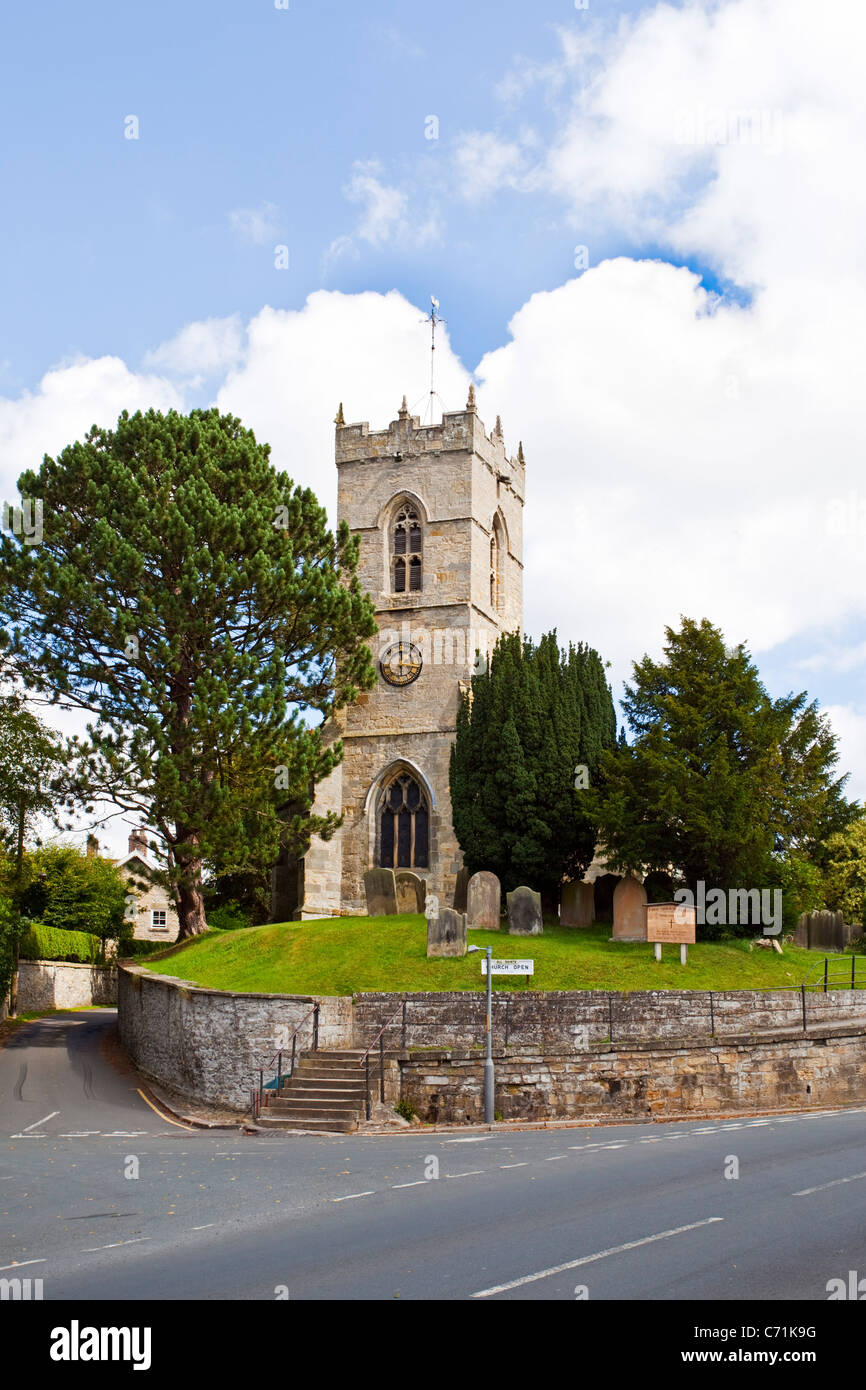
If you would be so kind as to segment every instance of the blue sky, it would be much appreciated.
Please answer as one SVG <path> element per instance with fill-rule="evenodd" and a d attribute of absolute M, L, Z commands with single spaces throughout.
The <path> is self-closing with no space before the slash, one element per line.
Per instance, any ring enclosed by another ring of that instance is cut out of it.
<path fill-rule="evenodd" d="M 379 159 L 392 178 L 446 179 L 442 156 L 459 131 L 507 120 L 507 106 L 493 91 L 519 56 L 541 62 L 551 58 L 556 26 L 584 21 L 564 0 L 534 4 L 378 3 L 363 5 L 293 0 L 286 12 L 263 0 L 61 4 L 6 7 L 0 33 L 0 119 L 3 131 L 2 179 L 7 207 L 15 213 L 0 223 L 1 387 L 6 393 L 35 384 L 48 365 L 74 354 L 116 353 L 130 363 L 191 320 L 231 314 L 253 315 L 264 303 L 297 308 L 314 288 L 399 290 L 416 303 L 435 291 L 448 310 L 452 342 L 467 363 L 506 340 L 506 321 L 533 291 L 556 286 L 572 272 L 573 244 L 555 200 L 451 210 L 447 241 L 418 248 L 369 247 L 362 258 L 324 266 L 327 249 L 347 229 L 353 213 L 342 191 L 357 159 Z M 274 232 L 267 245 L 242 240 L 231 228 L 231 211 L 272 204 Z M 612 224 L 594 244 L 595 258 L 633 249 L 633 241 Z M 639 5 L 604 3 L 591 20 L 608 26 Z M 271 251 L 274 242 L 289 245 L 291 274 L 276 279 Z M 540 93 L 532 113 L 547 130 L 554 120 Z M 124 139 L 124 117 L 139 116 L 140 139 Z M 425 140 L 425 117 L 439 117 L 439 140 Z"/>
<path fill-rule="evenodd" d="M 426 388 L 426 336 L 420 320 L 435 292 L 448 325 L 439 362 L 448 407 L 460 408 L 471 372 L 487 426 L 501 412 L 510 450 L 523 438 L 528 463 L 526 626 L 597 645 L 618 683 L 682 613 L 717 621 L 731 641 L 747 641 L 773 693 L 807 687 L 831 712 L 860 796 L 866 793 L 866 621 L 863 576 L 866 500 L 859 492 L 865 434 L 858 403 L 866 305 L 866 213 L 854 169 L 865 137 L 857 58 L 866 34 L 860 6 L 829 0 L 818 19 L 808 0 L 680 0 L 679 4 L 506 0 L 497 4 L 290 1 L 287 11 L 266 0 L 7 6 L 0 22 L 0 305 L 0 456 L 6 496 L 22 468 L 124 406 L 219 403 L 272 442 L 276 460 L 333 502 L 331 423 L 336 404 L 379 427 Z M 289 269 L 275 268 L 276 247 L 288 247 Z M 128 117 L 139 120 L 138 140 L 124 138 Z"/>

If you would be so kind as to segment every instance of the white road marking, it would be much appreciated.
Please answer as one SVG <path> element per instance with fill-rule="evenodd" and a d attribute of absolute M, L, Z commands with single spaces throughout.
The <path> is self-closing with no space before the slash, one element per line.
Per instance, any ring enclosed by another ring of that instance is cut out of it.
<path fill-rule="evenodd" d="M 58 1137 L 90 1137 L 99 1134 L 99 1131 L 82 1131 L 76 1132 L 61 1133 Z"/>
<path fill-rule="evenodd" d="M 112 1132 L 103 1132 L 102 1137 L 140 1137 L 148 1134 L 148 1131 L 116 1131 Z"/>
<path fill-rule="evenodd" d="M 100 1247 L 85 1248 L 81 1253 L 94 1253 L 105 1249 L 118 1248 L 121 1246 L 133 1243 L 140 1243 L 150 1238 L 147 1237 L 141 1237 L 108 1244 Z"/>
<path fill-rule="evenodd" d="M 859 1174 L 841 1178 L 821 1185 L 799 1191 L 791 1194 L 796 1197 L 799 1197 L 812 1194 L 816 1192 L 824 1190 L 856 1181 L 866 1179 L 866 1171 Z"/>
<path fill-rule="evenodd" d="M 42 1119 L 24 1128 L 22 1133 L 25 1134 L 41 1126 L 49 1120 L 59 1114 L 59 1110 L 51 1113 Z"/>
<path fill-rule="evenodd" d="M 492 1136 L 486 1135 L 476 1136 L 471 1137 L 446 1140 L 443 1142 L 451 1144 L 459 1144 L 485 1142 Z"/>
<path fill-rule="evenodd" d="M 413 1187 L 419 1185 L 426 1185 L 426 1180 L 416 1180 L 408 1183 L 392 1185 L 392 1190 L 396 1190 Z"/>
<path fill-rule="evenodd" d="M 713 1217 L 701 1221 L 659 1233 L 598 1252 L 472 1294 L 471 1298 L 484 1298 L 503 1292 L 615 1255 L 712 1224 L 723 1221 L 725 1218 Z"/>
<path fill-rule="evenodd" d="M 690 1132 L 693 1134 L 704 1134 L 717 1132 L 718 1127 L 712 1126 L 713 1127 L 708 1127 L 696 1129 Z"/>
<path fill-rule="evenodd" d="M 196 1226 L 190 1229 L 194 1230 L 198 1230 L 207 1229 L 212 1227 L 217 1223 L 207 1223 L 206 1225 Z"/>
<path fill-rule="evenodd" d="M 468 1176 L 478 1175 L 482 1174 L 485 1170 L 471 1170 L 466 1172 L 457 1174 L 446 1174 L 446 1178 L 460 1178 Z"/>
<path fill-rule="evenodd" d="M 615 1143 L 601 1146 L 606 1150 L 620 1149 L 627 1146 L 627 1142 L 623 1142 L 619 1143 Z"/>
<path fill-rule="evenodd" d="M 0 1270 L 7 1270 L 20 1268 L 26 1265 L 31 1265 L 35 1263 L 39 1263 L 46 1262 L 46 1257 L 33 1259 L 25 1261 L 18 1262 L 5 1266 L 0 1266 Z"/>
<path fill-rule="evenodd" d="M 557 1161 L 568 1157 L 567 1153 L 562 1155 L 559 1155 L 547 1157 L 544 1161 Z"/>
<path fill-rule="evenodd" d="M 340 1202 L 370 1195 L 375 1195 L 375 1190 L 369 1190 L 367 1191 L 340 1197 L 332 1199 L 333 1202 Z"/>
<path fill-rule="evenodd" d="M 520 1162 L 516 1163 L 501 1165 L 500 1166 L 501 1169 L 506 1169 L 517 1168 L 525 1166 L 529 1166 L 529 1162 Z"/>

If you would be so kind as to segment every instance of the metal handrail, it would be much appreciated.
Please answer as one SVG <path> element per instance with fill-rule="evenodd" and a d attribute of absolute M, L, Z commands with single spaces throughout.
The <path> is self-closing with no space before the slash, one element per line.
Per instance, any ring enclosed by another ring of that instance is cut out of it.
<path fill-rule="evenodd" d="M 270 1082 L 266 1088 L 264 1081 L 264 1073 L 270 1069 L 277 1060 L 277 1070 L 275 1074 L 275 1089 L 279 1090 L 282 1080 L 282 1056 L 291 1041 L 291 1061 L 288 1076 L 292 1077 L 294 1070 L 298 1035 L 310 1017 L 314 1015 L 313 1044 L 312 1052 L 318 1051 L 318 1022 L 320 1003 L 317 1001 L 298 1023 L 287 1042 L 285 1049 L 281 1048 L 274 1054 L 269 1061 L 258 1068 L 259 1087 L 251 1089 L 251 1110 L 254 1121 L 260 1116 L 263 1096 L 265 1108 L 268 1102 L 267 1091 L 272 1088 Z"/>
<path fill-rule="evenodd" d="M 393 1024 L 397 1017 L 401 1014 L 405 1028 L 405 1014 L 407 1001 L 404 997 L 400 1005 L 381 1028 L 361 1058 L 358 1065 L 364 1065 L 365 1081 L 365 1117 L 368 1122 L 371 1117 L 370 1086 L 370 1066 L 369 1059 L 371 1051 L 378 1045 L 379 1051 L 379 1093 L 380 1103 L 384 1103 L 385 1098 L 384 1089 L 384 1034 Z"/>

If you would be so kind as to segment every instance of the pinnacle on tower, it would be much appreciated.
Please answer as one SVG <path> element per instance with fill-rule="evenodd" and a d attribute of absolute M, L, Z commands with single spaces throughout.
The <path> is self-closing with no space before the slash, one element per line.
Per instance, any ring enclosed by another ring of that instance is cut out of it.
<path fill-rule="evenodd" d="M 340 402 L 337 414 L 334 423 L 338 426 L 345 426 L 345 421 L 343 411 L 343 404 Z"/>
<path fill-rule="evenodd" d="M 470 383 L 466 405 L 466 410 L 472 412 L 477 410 L 474 384 Z"/>
<path fill-rule="evenodd" d="M 525 460 L 524 456 L 523 451 L 522 441 L 519 441 L 517 455 L 518 462 L 522 465 L 525 465 Z"/>
<path fill-rule="evenodd" d="M 501 418 L 498 414 L 497 416 L 493 434 L 502 439 L 503 434 Z"/>
<path fill-rule="evenodd" d="M 409 412 L 406 395 L 404 394 L 402 399 L 402 403 L 399 412 L 399 419 L 409 419 Z"/>

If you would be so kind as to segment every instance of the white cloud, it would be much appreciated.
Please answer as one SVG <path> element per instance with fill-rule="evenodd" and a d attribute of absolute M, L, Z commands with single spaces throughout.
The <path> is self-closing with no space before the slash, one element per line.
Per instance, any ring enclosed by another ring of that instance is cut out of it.
<path fill-rule="evenodd" d="M 192 384 L 197 385 L 219 373 L 224 373 L 238 364 L 244 353 L 244 331 L 239 314 L 223 318 L 212 318 L 188 324 L 174 337 L 145 354 L 143 365 L 147 368 L 157 368 L 192 379 Z"/>
<path fill-rule="evenodd" d="M 229 212 L 229 221 L 232 230 L 240 240 L 258 245 L 264 244 L 276 236 L 278 228 L 278 210 L 274 204 L 265 200 L 256 208 L 239 208 Z"/>
<path fill-rule="evenodd" d="M 866 801 L 866 707 L 853 705 L 835 705 L 828 707 L 825 711 L 838 738 L 839 761 L 837 770 L 840 774 L 850 770 L 851 775 L 844 792 L 851 800 Z"/>
<path fill-rule="evenodd" d="M 109 426 L 114 424 L 122 410 L 183 408 L 183 393 L 166 377 L 132 372 L 118 357 L 106 356 L 96 359 L 81 358 L 56 367 L 45 374 L 36 390 L 13 399 L 0 397 L 0 478 L 4 496 L 11 496 L 20 473 L 26 468 L 38 469 L 46 452 L 53 456 L 66 445 L 83 436 L 93 423 Z"/>
<path fill-rule="evenodd" d="M 527 186 L 527 159 L 521 145 L 515 141 L 505 141 L 490 132 L 464 132 L 458 139 L 454 157 L 462 196 L 469 201 L 479 201 L 503 187 L 518 188 Z"/>
<path fill-rule="evenodd" d="M 332 241 L 325 255 L 326 268 L 345 255 L 358 256 L 358 240 L 375 249 L 388 245 L 400 248 L 421 247 L 440 238 L 442 229 L 438 213 L 431 207 L 421 215 L 412 209 L 409 192 L 383 180 L 383 169 L 378 159 L 354 162 L 351 176 L 342 189 L 346 199 L 362 209 L 351 235 L 343 234 Z"/>

